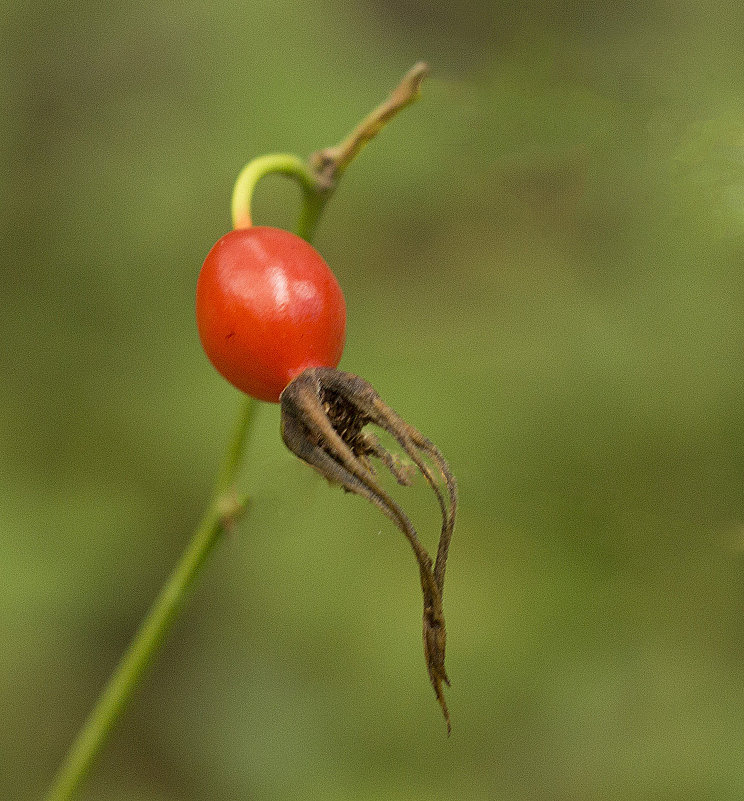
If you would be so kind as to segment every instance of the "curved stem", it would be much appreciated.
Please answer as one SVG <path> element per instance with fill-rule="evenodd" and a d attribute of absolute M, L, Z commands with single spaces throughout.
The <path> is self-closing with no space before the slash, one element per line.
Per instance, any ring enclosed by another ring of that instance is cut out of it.
<path fill-rule="evenodd" d="M 141 677 L 159 648 L 182 606 L 199 571 L 221 534 L 234 520 L 246 503 L 231 494 L 233 482 L 242 460 L 243 445 L 253 417 L 253 402 L 246 398 L 219 472 L 211 501 L 187 548 L 165 584 L 84 724 L 58 772 L 51 788 L 46 797 L 46 801 L 67 801 L 73 797 L 122 713 Z"/>
<path fill-rule="evenodd" d="M 231 205 L 233 227 L 237 229 L 252 227 L 251 204 L 253 193 L 259 180 L 266 175 L 274 173 L 283 174 L 293 177 L 299 182 L 303 192 L 303 209 L 316 196 L 318 189 L 315 179 L 306 164 L 299 158 L 291 154 L 271 154 L 254 159 L 248 163 L 239 174 L 234 187 Z"/>
<path fill-rule="evenodd" d="M 348 136 L 336 146 L 323 149 L 311 155 L 308 165 L 292 154 L 272 154 L 254 159 L 245 166 L 239 175 L 233 190 L 232 203 L 232 219 L 234 228 L 246 228 L 252 225 L 251 207 L 252 195 L 259 180 L 266 175 L 275 173 L 288 175 L 298 181 L 303 192 L 303 203 L 297 227 L 298 236 L 311 241 L 325 205 L 331 197 L 341 175 L 365 145 L 381 131 L 390 120 L 419 97 L 421 84 L 429 72 L 428 65 L 420 61 L 410 69 L 387 99 L 378 106 L 359 123 Z"/>

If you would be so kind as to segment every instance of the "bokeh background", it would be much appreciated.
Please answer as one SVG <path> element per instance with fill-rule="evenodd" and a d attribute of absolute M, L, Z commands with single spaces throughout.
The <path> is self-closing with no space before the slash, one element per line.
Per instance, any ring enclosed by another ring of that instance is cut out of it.
<path fill-rule="evenodd" d="M 385 399 L 440 446 L 460 480 L 462 507 L 450 559 L 446 600 L 453 734 L 449 741 L 426 676 L 420 641 L 420 600 L 414 561 L 402 536 L 370 505 L 332 489 L 279 443 L 277 407 L 260 408 L 241 485 L 252 495 L 247 516 L 212 556 L 187 607 L 80 797 L 105 801 L 307 800 L 342 801 L 591 801 L 741 799 L 744 698 L 744 12 L 738 4 L 671 2 L 430 4 L 413 0 L 97 3 L 3 2 L 0 60 L 1 245 L 0 260 L 0 798 L 37 799 L 199 518 L 241 399 L 208 365 L 194 332 L 193 297 L 198 268 L 213 242 L 228 229 L 231 185 L 246 160 L 269 151 L 307 153 L 338 141 L 422 57 L 433 67 L 420 102 L 395 121 L 350 168 L 324 217 L 316 243 L 346 288 L 349 342 L 341 366 L 371 380 Z M 295 185 L 270 177 L 258 189 L 256 221 L 292 227 L 299 206 Z M 437 541 L 436 510 L 424 484 L 402 492 L 427 544 Z"/>

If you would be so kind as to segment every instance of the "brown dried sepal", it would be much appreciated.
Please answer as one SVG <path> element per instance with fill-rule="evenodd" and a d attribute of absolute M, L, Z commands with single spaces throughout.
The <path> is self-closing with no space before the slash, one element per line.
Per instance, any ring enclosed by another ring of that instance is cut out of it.
<path fill-rule="evenodd" d="M 384 403 L 370 384 L 357 376 L 329 368 L 309 368 L 286 387 L 280 397 L 282 438 L 289 449 L 331 481 L 369 500 L 396 524 L 409 541 L 418 562 L 424 603 L 423 622 L 424 652 L 429 676 L 450 732 L 450 720 L 442 685 L 450 683 L 445 670 L 446 631 L 442 605 L 445 572 L 449 546 L 454 527 L 457 502 L 456 482 L 446 462 L 437 448 Z M 364 430 L 368 424 L 374 424 L 392 435 L 425 478 L 437 497 L 442 516 L 442 525 L 436 559 L 434 563 L 419 539 L 411 521 L 402 509 L 377 482 L 371 460 L 377 457 L 403 486 L 411 482 L 411 472 L 369 432 Z M 446 488 L 446 497 L 440 485 L 440 477 Z M 425 459 L 435 465 L 437 475 Z"/>

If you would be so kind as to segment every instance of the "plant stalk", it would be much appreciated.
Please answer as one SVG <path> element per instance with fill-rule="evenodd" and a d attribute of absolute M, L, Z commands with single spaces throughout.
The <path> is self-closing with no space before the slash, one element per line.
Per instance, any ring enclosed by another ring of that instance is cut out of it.
<path fill-rule="evenodd" d="M 254 416 L 254 402 L 246 397 L 219 470 L 211 500 L 185 551 L 160 592 L 70 748 L 44 801 L 70 801 L 89 772 L 147 668 L 163 642 L 185 601 L 189 590 L 223 531 L 230 527 L 245 506 L 246 499 L 236 496 L 233 486 L 242 461 L 246 437 Z M 415 99 L 421 82 L 428 71 L 426 65 L 418 64 L 407 74 L 388 100 L 372 112 L 339 146 L 320 151 L 306 164 L 294 155 L 274 154 L 254 159 L 240 173 L 233 192 L 231 208 L 234 228 L 251 227 L 251 201 L 257 183 L 263 176 L 273 173 L 285 174 L 297 180 L 303 192 L 303 200 L 297 228 L 298 235 L 310 241 L 339 176 L 367 141 L 377 134 L 396 113 Z"/>
<path fill-rule="evenodd" d="M 231 494 L 231 487 L 242 460 L 243 445 L 253 417 L 254 404 L 249 398 L 244 403 L 219 472 L 213 495 L 205 514 L 185 551 L 163 587 L 84 724 L 60 768 L 45 801 L 67 801 L 72 798 L 85 777 L 121 715 L 140 679 L 164 640 L 186 599 L 190 588 L 221 533 L 232 523 L 244 507 L 244 502 Z"/>

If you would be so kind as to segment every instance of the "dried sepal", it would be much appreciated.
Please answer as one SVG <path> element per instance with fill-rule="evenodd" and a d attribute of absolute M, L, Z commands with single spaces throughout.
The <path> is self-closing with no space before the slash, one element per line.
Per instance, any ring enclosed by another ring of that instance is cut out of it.
<path fill-rule="evenodd" d="M 369 383 L 355 375 L 329 368 L 311 368 L 306 370 L 285 388 L 280 397 L 282 438 L 289 449 L 332 482 L 340 484 L 344 489 L 366 498 L 390 518 L 407 538 L 418 562 L 423 598 L 423 638 L 425 658 L 430 679 L 450 732 L 450 720 L 442 684 L 450 685 L 445 668 L 446 631 L 442 603 L 447 555 L 454 528 L 457 503 L 456 481 L 440 451 L 433 444 L 386 405 Z M 413 524 L 400 506 L 377 482 L 371 458 L 379 459 L 401 485 L 410 485 L 415 468 L 422 473 L 437 497 L 442 516 L 441 532 L 435 563 L 419 539 Z M 376 436 L 363 429 L 373 423 L 394 437 L 413 464 L 406 464 L 384 447 Z"/>

